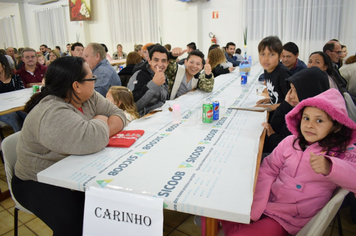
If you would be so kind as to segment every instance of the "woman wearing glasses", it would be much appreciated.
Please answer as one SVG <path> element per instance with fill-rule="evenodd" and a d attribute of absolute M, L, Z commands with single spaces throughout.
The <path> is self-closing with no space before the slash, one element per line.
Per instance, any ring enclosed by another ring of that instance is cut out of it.
<path fill-rule="evenodd" d="M 17 149 L 17 161 L 15 167 L 15 174 L 12 180 L 13 194 L 20 204 L 32 212 L 50 227 L 55 235 L 82 235 L 84 204 L 84 193 L 37 182 L 37 173 L 43 170 L 62 159 L 72 154 L 77 155 L 83 155 L 97 152 L 107 145 L 110 137 L 122 130 L 126 123 L 124 112 L 93 90 L 96 78 L 92 73 L 88 65 L 81 57 L 61 57 L 52 62 L 45 75 L 46 83 L 41 92 L 33 95 L 26 105 L 25 110 L 28 114 L 19 138 Z"/>

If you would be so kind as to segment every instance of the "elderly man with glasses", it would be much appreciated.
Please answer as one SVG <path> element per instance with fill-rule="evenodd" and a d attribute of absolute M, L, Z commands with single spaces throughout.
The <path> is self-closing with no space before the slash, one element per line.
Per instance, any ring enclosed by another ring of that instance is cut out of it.
<path fill-rule="evenodd" d="M 37 56 L 36 51 L 32 48 L 25 48 L 22 52 L 22 56 L 21 58 L 24 63 L 23 66 L 15 73 L 17 74 L 22 78 L 24 86 L 28 88 L 33 86 L 34 85 L 43 85 L 42 81 L 47 70 L 47 66 L 41 65 L 37 62 Z"/>
<path fill-rule="evenodd" d="M 341 45 L 338 40 L 334 39 L 332 39 L 325 44 L 323 48 L 323 52 L 325 52 L 330 58 L 332 62 L 333 71 L 331 76 L 337 85 L 341 93 L 348 92 L 347 87 L 347 82 L 342 76 L 339 71 L 338 65 L 337 64 L 339 61 L 341 54 L 342 54 Z M 352 94 L 350 93 L 351 96 L 354 101 L 355 103 L 356 101 L 356 94 Z"/>
<path fill-rule="evenodd" d="M 104 48 L 101 44 L 95 43 L 90 43 L 85 47 L 83 52 L 83 56 L 85 60 L 88 64 L 94 76 L 91 80 L 95 80 L 95 90 L 105 97 L 110 87 L 117 85 L 121 85 L 121 82 L 120 78 L 113 67 L 111 65 L 106 58 L 106 53 Z"/>

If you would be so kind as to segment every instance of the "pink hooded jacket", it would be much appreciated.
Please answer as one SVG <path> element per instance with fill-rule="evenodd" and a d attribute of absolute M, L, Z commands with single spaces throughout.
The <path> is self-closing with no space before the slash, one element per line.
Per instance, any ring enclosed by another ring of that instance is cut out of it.
<path fill-rule="evenodd" d="M 356 124 L 348 117 L 344 100 L 340 93 L 335 89 L 330 89 L 314 97 L 304 100 L 297 105 L 286 117 L 287 126 L 293 135 L 287 137 L 279 144 L 269 156 L 265 158 L 260 168 L 251 213 L 251 220 L 256 221 L 264 214 L 279 222 L 284 229 L 293 235 L 297 234 L 302 227 L 329 201 L 335 188 L 339 186 L 356 193 L 356 147 L 351 144 L 356 142 Z M 298 140 L 295 144 L 296 150 L 293 146 L 293 143 L 296 138 L 298 133 L 297 128 L 301 121 L 303 108 L 307 106 L 312 106 L 323 110 L 335 120 L 353 130 L 351 143 L 346 152 L 336 156 L 330 151 L 328 156 L 317 143 L 313 143 L 304 151 L 300 150 Z M 313 152 L 318 155 L 325 155 L 331 162 L 331 170 L 329 175 L 317 174 L 313 171 L 309 162 L 310 152 Z"/>

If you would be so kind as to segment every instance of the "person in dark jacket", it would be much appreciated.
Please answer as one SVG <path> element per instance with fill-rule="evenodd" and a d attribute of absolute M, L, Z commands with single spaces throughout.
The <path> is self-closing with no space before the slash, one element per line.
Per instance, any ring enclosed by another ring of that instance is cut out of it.
<path fill-rule="evenodd" d="M 129 80 L 133 74 L 134 73 L 133 70 L 136 64 L 140 63 L 142 61 L 141 56 L 138 52 L 131 52 L 127 55 L 126 64 L 126 65 L 118 74 L 121 80 L 121 84 L 126 87 Z"/>
<path fill-rule="evenodd" d="M 268 153 L 272 152 L 275 147 L 286 137 L 291 134 L 286 125 L 285 119 L 285 115 L 293 109 L 298 103 L 307 98 L 313 97 L 329 89 L 330 88 L 327 74 L 318 67 L 312 67 L 303 70 L 290 77 L 286 79 L 287 87 L 289 89 L 285 99 L 275 111 L 271 120 L 270 123 L 265 123 L 261 124 L 267 129 L 267 135 L 265 140 L 264 149 L 263 153 Z"/>
<path fill-rule="evenodd" d="M 143 116 L 155 109 L 162 106 L 168 98 L 168 86 L 166 76 L 164 73 L 167 68 L 169 56 L 168 51 L 164 47 L 160 45 L 156 45 L 149 53 L 149 59 L 148 63 L 144 63 L 139 70 L 134 73 L 130 79 L 127 87 L 132 91 L 139 115 Z"/>

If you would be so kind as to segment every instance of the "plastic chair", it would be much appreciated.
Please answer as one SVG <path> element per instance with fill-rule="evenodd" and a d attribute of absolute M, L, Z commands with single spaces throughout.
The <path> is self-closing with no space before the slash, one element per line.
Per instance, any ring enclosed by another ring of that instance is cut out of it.
<path fill-rule="evenodd" d="M 15 203 L 14 216 L 14 235 L 17 236 L 18 234 L 18 210 L 20 210 L 27 213 L 34 214 L 28 210 L 20 204 L 18 202 L 14 196 L 12 192 L 11 181 L 14 174 L 14 167 L 17 159 L 16 148 L 19 136 L 21 132 L 20 130 L 19 132 L 12 134 L 4 139 L 1 144 L 5 163 L 5 169 L 8 185 L 12 198 Z"/>
<path fill-rule="evenodd" d="M 351 119 L 355 122 L 356 122 L 356 107 L 352 99 L 352 98 L 349 93 L 345 92 L 343 94 L 345 101 L 346 106 L 348 114 L 348 115 L 350 118 Z"/>
<path fill-rule="evenodd" d="M 325 231 L 329 225 L 330 223 L 338 212 L 343 201 L 345 197 L 349 192 L 349 191 L 345 189 L 341 188 L 337 189 L 334 195 L 331 199 L 313 218 L 300 230 L 296 236 L 303 236 L 322 235 Z M 342 230 L 340 217 L 339 220 L 339 235 L 342 235 Z"/>
<path fill-rule="evenodd" d="M 338 212 L 341 205 L 345 197 L 349 192 L 349 191 L 345 189 L 340 188 L 335 191 L 334 196 L 330 200 L 308 223 L 300 230 L 296 236 L 308 236 L 323 235 L 330 223 Z M 339 235 L 343 236 L 342 231 L 341 220 L 338 216 L 339 230 Z M 224 236 L 223 230 L 220 230 L 218 236 Z"/>

